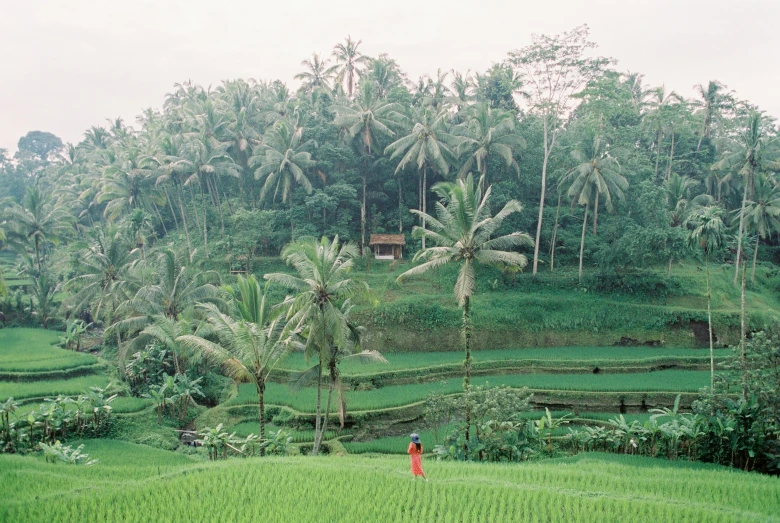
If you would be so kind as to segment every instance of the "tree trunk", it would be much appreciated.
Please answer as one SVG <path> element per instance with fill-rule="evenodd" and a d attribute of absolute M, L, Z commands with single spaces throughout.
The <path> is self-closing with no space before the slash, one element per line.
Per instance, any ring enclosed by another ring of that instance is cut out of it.
<path fill-rule="evenodd" d="M 174 208 L 172 204 L 172 200 L 164 184 L 163 188 L 167 203 L 169 204 L 169 208 L 172 214 L 176 228 L 180 227 L 179 226 L 179 225 Z"/>
<path fill-rule="evenodd" d="M 315 440 L 312 451 L 312 455 L 314 456 L 318 455 L 320 445 L 317 437 L 321 428 L 322 416 L 321 409 L 322 375 L 322 359 L 321 348 L 319 351 L 319 362 L 317 384 L 317 391 L 315 423 Z"/>
<path fill-rule="evenodd" d="M 192 185 L 191 183 L 189 187 L 191 195 L 191 199 L 193 207 L 193 211 L 195 216 L 196 226 L 199 232 L 201 229 L 200 218 L 199 214 L 197 210 L 197 202 Z"/>
<path fill-rule="evenodd" d="M 674 128 L 672 128 L 671 144 L 669 160 L 667 175 L 666 180 L 669 181 L 671 176 L 672 170 L 672 166 L 674 154 L 675 138 Z"/>
<path fill-rule="evenodd" d="M 582 280 L 583 264 L 584 244 L 587 222 L 589 204 L 586 203 L 582 229 L 581 242 L 580 254 L 579 259 L 579 283 L 581 284 Z"/>
<path fill-rule="evenodd" d="M 192 260 L 192 250 L 189 233 L 184 210 L 183 202 L 181 194 L 181 190 L 177 191 L 182 221 L 184 227 L 186 240 L 188 249 L 188 258 L 191 263 Z"/>
<path fill-rule="evenodd" d="M 259 436 L 261 444 L 260 451 L 260 455 L 261 457 L 265 455 L 265 449 L 264 445 L 265 441 L 265 419 L 264 394 L 265 384 L 261 377 L 257 379 L 256 384 L 258 395 L 259 420 L 260 432 Z"/>
<path fill-rule="evenodd" d="M 597 235 L 598 214 L 599 202 L 599 196 L 600 196 L 597 192 L 596 197 L 596 199 L 594 207 L 593 224 L 593 232 L 594 236 Z"/>
<path fill-rule="evenodd" d="M 553 131 L 552 140 L 548 142 L 548 137 L 550 133 L 548 119 L 546 114 L 543 119 L 544 127 L 543 137 L 544 139 L 544 153 L 542 170 L 541 189 L 539 211 L 536 234 L 535 238 L 533 268 L 532 275 L 536 275 L 538 268 L 539 247 L 543 220 L 543 214 L 546 189 L 546 176 L 547 166 L 550 154 L 555 141 L 555 135 Z"/>
<path fill-rule="evenodd" d="M 152 205 L 156 213 L 162 227 L 165 235 L 169 234 L 168 233 L 167 227 L 166 227 L 158 207 L 152 200 Z"/>
<path fill-rule="evenodd" d="M 556 210 L 555 222 L 553 232 L 551 243 L 550 272 L 554 272 L 554 260 L 555 248 L 557 240 L 557 234 L 559 219 L 559 213 L 561 205 L 562 193 L 559 192 L 558 202 Z"/>
<path fill-rule="evenodd" d="M 224 219 L 222 206 L 216 179 L 212 180 L 212 186 L 213 186 L 220 218 L 220 227 L 221 225 L 220 237 L 224 239 Z"/>
<path fill-rule="evenodd" d="M 207 230 L 207 209 L 205 195 L 201 184 L 201 191 L 203 211 L 203 230 L 204 242 L 205 254 L 207 260 L 209 257 L 208 241 Z"/>
<path fill-rule="evenodd" d="M 709 262 L 709 253 L 707 252 L 705 256 L 706 272 L 707 298 L 707 304 L 708 322 L 711 368 L 711 386 L 710 393 L 714 395 L 714 352 L 713 335 L 711 311 L 711 294 L 710 285 Z"/>
<path fill-rule="evenodd" d="M 472 365 L 471 350 L 471 344 L 472 330 L 470 310 L 470 297 L 466 296 L 464 302 L 463 325 L 465 356 L 464 365 L 464 393 L 467 395 L 470 391 L 471 365 Z M 471 412 L 469 399 L 466 395 L 465 428 L 465 439 L 464 450 L 467 459 L 468 457 L 468 446 L 470 439 L 470 434 Z"/>
<path fill-rule="evenodd" d="M 671 276 L 671 272 L 673 260 L 673 258 L 671 255 L 670 257 L 667 270 L 667 278 Z"/>
<path fill-rule="evenodd" d="M 734 283 L 735 285 L 737 283 L 737 279 L 739 275 L 739 266 L 741 262 L 742 246 L 742 239 L 744 228 L 744 218 L 747 199 L 748 191 L 748 182 L 750 175 L 745 180 L 745 184 L 743 194 L 743 199 L 741 208 L 739 225 L 737 243 L 738 248 L 736 256 Z"/>
<path fill-rule="evenodd" d="M 398 190 L 399 212 L 399 233 L 403 233 L 403 208 L 402 191 L 401 180 L 398 176 Z"/>
<path fill-rule="evenodd" d="M 324 416 L 324 420 L 320 428 L 319 433 L 315 434 L 315 440 L 317 443 L 318 450 L 320 447 L 329 422 L 329 416 L 332 400 L 332 396 L 336 382 L 336 369 L 335 362 L 332 358 L 329 362 L 329 387 Z"/>
<path fill-rule="evenodd" d="M 367 183 L 366 174 L 364 173 L 362 180 L 363 184 L 362 189 L 361 221 L 361 255 L 365 254 L 366 232 L 366 201 Z"/>
<path fill-rule="evenodd" d="M 761 236 L 757 235 L 755 248 L 754 251 L 753 263 L 752 267 L 751 278 L 751 283 L 754 283 L 756 267 L 757 263 L 757 255 L 759 246 L 760 238 L 760 237 Z"/>
<path fill-rule="evenodd" d="M 746 270 L 746 266 L 743 261 L 741 284 L 741 356 L 742 378 L 742 396 L 746 401 L 747 393 L 747 374 L 746 351 Z"/>
<path fill-rule="evenodd" d="M 656 134 L 656 150 L 655 173 L 655 180 L 658 180 L 658 174 L 660 154 L 660 150 L 661 134 L 659 130 Z"/>
<path fill-rule="evenodd" d="M 427 209 L 426 203 L 427 181 L 427 169 L 425 165 L 423 168 L 422 190 L 421 197 L 421 209 L 424 214 Z M 422 236 L 422 242 L 421 246 L 423 250 L 426 248 L 426 240 L 425 236 Z M 422 218 L 422 228 L 425 229 L 426 225 L 426 220 L 424 215 Z"/>

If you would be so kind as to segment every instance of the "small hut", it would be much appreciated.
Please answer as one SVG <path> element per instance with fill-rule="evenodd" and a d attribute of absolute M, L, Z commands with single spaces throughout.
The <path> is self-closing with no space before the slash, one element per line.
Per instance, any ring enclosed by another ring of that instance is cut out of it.
<path fill-rule="evenodd" d="M 372 247 L 376 260 L 393 260 L 402 258 L 403 247 L 405 244 L 405 238 L 403 234 L 371 234 L 369 244 Z"/>

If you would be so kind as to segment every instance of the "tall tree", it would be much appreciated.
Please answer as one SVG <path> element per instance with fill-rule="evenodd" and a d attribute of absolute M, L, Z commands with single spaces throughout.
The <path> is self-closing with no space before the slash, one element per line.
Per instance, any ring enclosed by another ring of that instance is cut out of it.
<path fill-rule="evenodd" d="M 207 323 L 194 334 L 183 335 L 176 340 L 189 348 L 202 352 L 209 359 L 222 366 L 230 377 L 239 382 L 247 381 L 254 384 L 258 395 L 258 420 L 260 425 L 261 457 L 265 450 L 265 410 L 264 395 L 267 382 L 272 372 L 289 351 L 297 347 L 294 335 L 285 331 L 286 324 L 284 316 L 274 312 L 267 299 L 268 285 L 263 289 L 253 275 L 245 279 L 239 275 L 237 286 L 239 296 L 234 301 L 231 315 L 225 314 L 212 304 L 203 304 L 198 306 L 205 314 Z"/>
<path fill-rule="evenodd" d="M 347 36 L 344 43 L 340 43 L 335 46 L 332 55 L 337 63 L 330 69 L 336 73 L 336 80 L 340 85 L 345 86 L 345 90 L 349 98 L 353 97 L 354 88 L 361 73 L 361 66 L 365 65 L 368 61 L 368 57 L 362 55 L 358 50 L 362 40 L 355 41 L 351 39 L 351 36 Z"/>
<path fill-rule="evenodd" d="M 367 213 L 366 202 L 367 184 L 369 172 L 369 164 L 374 153 L 379 148 L 379 137 L 390 138 L 396 135 L 392 128 L 402 119 L 400 105 L 388 102 L 374 95 L 374 91 L 369 83 L 363 83 L 360 97 L 353 104 L 345 105 L 336 105 L 331 108 L 336 114 L 334 124 L 343 130 L 350 141 L 357 144 L 358 148 L 362 155 L 362 167 L 361 171 L 362 183 L 361 228 L 361 252 L 365 249 L 366 237 L 366 218 Z"/>
<path fill-rule="evenodd" d="M 460 145 L 461 150 L 468 151 L 468 156 L 460 169 L 459 176 L 464 177 L 475 165 L 482 183 L 488 183 L 487 176 L 487 163 L 490 156 L 499 157 L 508 168 L 512 168 L 519 177 L 520 169 L 516 159 L 526 144 L 524 139 L 516 130 L 516 120 L 514 114 L 501 109 L 492 109 L 488 104 L 483 102 L 470 107 L 467 113 L 466 121 L 452 131 L 463 139 Z"/>
<path fill-rule="evenodd" d="M 530 110 L 542 120 L 543 132 L 543 158 L 539 212 L 534 247 L 533 274 L 537 275 L 539 251 L 547 184 L 547 170 L 550 156 L 557 143 L 559 134 L 577 100 L 574 96 L 591 80 L 601 73 L 611 60 L 603 58 L 593 58 L 585 56 L 589 50 L 595 48 L 596 44 L 588 40 L 589 30 L 586 24 L 563 34 L 551 36 L 543 35 L 533 35 L 531 45 L 519 50 L 510 52 L 508 61 L 518 72 L 529 97 Z"/>
<path fill-rule="evenodd" d="M 702 128 L 696 150 L 699 151 L 704 138 L 712 139 L 712 128 L 714 124 L 718 124 L 722 118 L 722 113 L 726 101 L 726 97 L 723 92 L 726 87 L 721 83 L 717 81 L 710 81 L 706 88 L 700 84 L 696 85 L 694 89 L 701 99 L 694 102 L 694 105 L 699 108 L 702 119 Z"/>
<path fill-rule="evenodd" d="M 598 210 L 599 202 L 602 197 L 609 212 L 613 211 L 612 197 L 622 199 L 624 192 L 628 187 L 628 181 L 623 177 L 620 165 L 614 157 L 610 155 L 605 144 L 600 136 L 596 135 L 590 140 L 586 140 L 579 149 L 574 150 L 571 154 L 577 165 L 567 173 L 560 183 L 564 185 L 569 183 L 568 195 L 573 205 L 577 204 L 585 206 L 581 240 L 579 264 L 579 280 L 582 281 L 584 242 L 589 206 L 594 204 L 593 232 L 597 233 Z"/>
<path fill-rule="evenodd" d="M 747 118 L 746 126 L 736 139 L 729 140 L 724 145 L 724 152 L 722 158 L 712 166 L 712 170 L 735 170 L 743 179 L 743 196 L 738 226 L 736 265 L 734 280 L 735 285 L 739 274 L 739 266 L 742 256 L 742 242 L 748 197 L 753 187 L 754 176 L 758 173 L 773 171 L 780 171 L 780 139 L 774 134 L 768 121 L 758 111 L 751 111 Z"/>
<path fill-rule="evenodd" d="M 754 280 L 760 240 L 765 239 L 776 232 L 780 232 L 780 187 L 768 174 L 755 176 L 753 195 L 742 212 L 747 212 L 745 218 L 748 229 L 752 230 L 756 236 L 751 277 L 751 283 Z"/>
<path fill-rule="evenodd" d="M 307 193 L 312 193 L 312 185 L 305 171 L 317 164 L 311 158 L 311 154 L 305 150 L 309 144 L 303 141 L 303 134 L 304 130 L 301 126 L 296 128 L 287 122 L 281 120 L 266 134 L 262 143 L 250 159 L 250 167 L 256 168 L 255 173 L 255 178 L 264 181 L 261 191 L 261 198 L 264 198 L 273 191 L 273 197 L 281 196 L 281 201 L 292 205 L 292 192 L 296 183 L 305 189 Z"/>
<path fill-rule="evenodd" d="M 476 291 L 475 271 L 477 264 L 523 268 L 527 263 L 526 256 L 510 249 L 533 244 L 527 233 L 515 232 L 494 237 L 507 217 L 522 210 L 519 202 L 510 199 L 497 214 L 492 215 L 490 207 L 491 186 L 483 194 L 480 188 L 483 184 L 475 182 L 470 173 L 466 178 L 452 183 L 439 183 L 432 188 L 443 200 L 436 203 L 437 216 L 426 215 L 421 211 L 412 211 L 424 217 L 432 229 L 415 227 L 413 233 L 416 237 L 427 236 L 436 246 L 418 251 L 413 261 L 422 263 L 406 271 L 398 277 L 400 281 L 452 263 L 458 264 L 460 268 L 454 290 L 459 306 L 463 308 L 463 332 L 465 357 L 464 366 L 464 392 L 469 393 L 472 360 L 471 353 L 472 328 L 471 311 L 471 298 Z M 466 442 L 470 439 L 470 412 L 466 401 Z"/>
<path fill-rule="evenodd" d="M 328 69 L 329 59 L 322 59 L 318 53 L 312 53 L 311 59 L 302 60 L 301 64 L 305 69 L 304 71 L 295 75 L 294 78 L 302 81 L 301 89 L 305 91 L 313 91 L 319 89 L 324 89 L 328 90 L 331 88 L 329 83 L 333 75 L 332 67 Z"/>
<path fill-rule="evenodd" d="M 707 206 L 699 209 L 688 218 L 688 226 L 692 228 L 688 234 L 689 245 L 701 248 L 705 255 L 705 261 L 707 296 L 708 327 L 711 363 L 711 391 L 714 391 L 714 351 L 711 306 L 711 296 L 709 263 L 710 255 L 724 243 L 726 233 L 723 218 L 723 209 L 716 206 Z"/>
<path fill-rule="evenodd" d="M 285 303 L 287 307 L 288 330 L 306 333 L 306 352 L 308 357 L 317 357 L 318 363 L 314 368 L 317 378 L 317 397 L 315 427 L 315 441 L 312 453 L 318 455 L 324 431 L 322 420 L 322 377 L 324 360 L 333 346 L 346 347 L 351 331 L 341 309 L 345 301 L 368 287 L 349 277 L 353 261 L 359 254 L 357 248 L 350 243 L 340 244 L 337 236 L 331 241 L 324 237 L 319 242 L 310 238 L 291 242 L 281 251 L 286 263 L 295 269 L 296 275 L 281 273 L 266 274 L 265 278 L 295 292 Z"/>
<path fill-rule="evenodd" d="M 447 125 L 449 115 L 447 111 L 443 110 L 438 111 L 431 107 L 423 107 L 414 109 L 413 116 L 413 126 L 410 132 L 387 146 L 384 154 L 390 154 L 390 160 L 400 159 L 395 171 L 396 175 L 408 165 L 412 164 L 416 166 L 419 174 L 419 190 L 418 209 L 420 213 L 422 227 L 425 229 L 427 192 L 427 173 L 430 168 L 445 176 L 456 157 L 451 147 L 457 146 L 457 141 L 449 132 Z M 422 247 L 425 248 L 425 236 L 422 236 Z M 399 195 L 399 213 L 401 204 Z"/>

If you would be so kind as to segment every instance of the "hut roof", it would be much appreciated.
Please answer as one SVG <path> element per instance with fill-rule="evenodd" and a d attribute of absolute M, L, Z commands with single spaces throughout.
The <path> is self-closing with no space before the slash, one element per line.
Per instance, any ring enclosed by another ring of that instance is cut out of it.
<path fill-rule="evenodd" d="M 383 244 L 384 245 L 405 245 L 405 238 L 403 234 L 371 234 L 370 237 L 369 245 Z"/>

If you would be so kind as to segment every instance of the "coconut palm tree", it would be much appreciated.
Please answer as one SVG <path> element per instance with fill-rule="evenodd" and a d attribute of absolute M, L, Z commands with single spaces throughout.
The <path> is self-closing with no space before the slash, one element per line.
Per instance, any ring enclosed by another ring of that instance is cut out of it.
<path fill-rule="evenodd" d="M 123 232 L 115 224 L 96 229 L 88 246 L 79 252 L 79 274 L 67 282 L 65 288 L 73 293 L 65 302 L 77 313 L 88 309 L 95 320 L 103 320 L 107 327 L 117 320 L 117 311 L 122 304 L 132 297 L 136 289 L 129 270 L 135 258 L 132 247 Z M 117 331 L 117 347 L 120 343 Z"/>
<path fill-rule="evenodd" d="M 340 43 L 335 46 L 332 55 L 337 63 L 329 70 L 336 74 L 336 82 L 341 85 L 346 85 L 346 92 L 348 97 L 352 98 L 353 92 L 359 75 L 361 74 L 360 67 L 368 62 L 369 58 L 361 54 L 358 49 L 363 40 L 354 41 L 349 34 L 344 43 Z"/>
<path fill-rule="evenodd" d="M 700 194 L 691 198 L 693 188 L 697 186 L 699 182 L 687 176 L 681 176 L 673 172 L 670 177 L 666 182 L 666 190 L 667 202 L 671 220 L 670 224 L 672 228 L 684 226 L 689 216 L 698 209 L 705 206 L 713 205 L 716 201 L 708 194 Z M 667 273 L 667 277 L 671 275 L 671 270 L 674 257 L 670 255 Z"/>
<path fill-rule="evenodd" d="M 132 210 L 152 206 L 160 216 L 157 206 L 165 204 L 165 198 L 154 186 L 155 179 L 153 175 L 153 171 L 147 163 L 142 162 L 141 150 L 137 147 L 129 147 L 122 151 L 123 159 L 107 167 L 99 181 L 100 189 L 95 198 L 96 203 L 105 203 L 104 216 L 112 221 Z"/>
<path fill-rule="evenodd" d="M 453 290 L 459 306 L 463 308 L 463 331 L 465 356 L 464 367 L 464 391 L 470 391 L 472 326 L 471 319 L 471 298 L 476 291 L 475 272 L 478 264 L 516 267 L 521 268 L 527 264 L 527 256 L 511 250 L 522 246 L 532 246 L 533 242 L 528 233 L 516 232 L 492 238 L 507 217 L 522 210 L 519 202 L 510 199 L 496 215 L 491 215 L 490 203 L 491 186 L 483 194 L 481 189 L 482 183 L 475 183 L 470 173 L 466 178 L 452 183 L 439 183 L 432 188 L 442 200 L 436 203 L 436 218 L 416 210 L 412 212 L 425 217 L 430 229 L 415 227 L 413 233 L 415 237 L 427 237 L 436 245 L 419 251 L 412 261 L 422 263 L 406 271 L 398 277 L 398 282 L 454 262 L 461 267 Z M 466 440 L 469 441 L 470 413 L 467 408 L 466 417 Z"/>
<path fill-rule="evenodd" d="M 294 76 L 295 79 L 302 81 L 301 89 L 308 92 L 319 89 L 331 90 L 329 82 L 333 75 L 332 69 L 328 67 L 330 60 L 321 58 L 318 53 L 312 53 L 311 60 L 307 59 L 302 61 L 301 65 L 305 67 L 304 71 Z"/>
<path fill-rule="evenodd" d="M 664 85 L 649 91 L 647 100 L 644 105 L 649 109 L 643 114 L 643 120 L 650 127 L 653 134 L 653 146 L 656 158 L 655 165 L 655 177 L 658 178 L 659 163 L 660 157 L 660 147 L 665 135 L 671 131 L 673 136 L 674 119 L 673 110 L 675 105 L 683 102 L 683 100 L 675 91 L 667 92 Z"/>
<path fill-rule="evenodd" d="M 689 245 L 701 248 L 705 255 L 706 284 L 707 288 L 707 304 L 709 337 L 711 364 L 711 390 L 714 390 L 714 354 L 711 312 L 711 295 L 709 265 L 710 255 L 724 243 L 725 235 L 725 226 L 723 220 L 724 212 L 722 208 L 713 205 L 697 209 L 687 220 L 688 225 L 691 229 L 688 235 Z"/>
<path fill-rule="evenodd" d="M 400 138 L 386 147 L 385 154 L 390 154 L 390 161 L 401 158 L 395 171 L 396 175 L 410 164 L 416 166 L 420 176 L 418 206 L 419 214 L 424 229 L 427 215 L 427 170 L 432 169 L 442 175 L 446 175 L 457 156 L 450 147 L 457 145 L 456 139 L 449 133 L 447 128 L 448 112 L 427 106 L 413 109 L 413 126 L 409 134 Z M 399 214 L 402 206 L 399 181 Z M 424 249 L 426 237 L 422 235 L 422 245 Z"/>
<path fill-rule="evenodd" d="M 754 282 L 759 243 L 761 239 L 765 239 L 780 230 L 780 186 L 767 175 L 758 175 L 755 179 L 752 199 L 748 201 L 744 210 L 747 227 L 756 233 L 756 240 L 751 277 L 751 282 Z"/>
<path fill-rule="evenodd" d="M 295 184 L 299 185 L 305 189 L 307 193 L 312 193 L 312 184 L 306 174 L 306 170 L 316 165 L 309 152 L 305 151 L 309 143 L 303 141 L 304 128 L 300 127 L 294 127 L 289 123 L 283 120 L 278 122 L 265 136 L 263 142 L 255 151 L 249 162 L 251 168 L 255 168 L 255 178 L 264 181 L 261 191 L 261 198 L 265 198 L 272 190 L 274 199 L 279 195 L 283 203 L 289 203 L 292 207 L 292 194 Z"/>
<path fill-rule="evenodd" d="M 694 106 L 698 107 L 702 118 L 702 128 L 696 150 L 699 151 L 704 138 L 712 139 L 712 128 L 713 124 L 719 124 L 722 118 L 721 111 L 725 108 L 726 96 L 723 92 L 726 88 L 723 84 L 717 81 L 709 81 L 706 89 L 701 83 L 693 87 L 701 99 L 694 102 Z"/>
<path fill-rule="evenodd" d="M 579 279 L 581 283 L 582 277 L 584 242 L 589 206 L 594 205 L 593 233 L 597 234 L 597 223 L 599 200 L 603 198 L 608 211 L 613 212 L 612 197 L 622 199 L 624 192 L 628 187 L 628 181 L 623 177 L 621 166 L 608 150 L 606 145 L 601 137 L 597 135 L 593 139 L 584 141 L 579 149 L 573 150 L 571 155 L 578 164 L 566 174 L 560 183 L 564 185 L 570 183 L 567 194 L 572 202 L 572 206 L 576 204 L 585 206 L 581 241 L 579 265 Z"/>
<path fill-rule="evenodd" d="M 205 314 L 207 324 L 194 333 L 177 337 L 177 342 L 202 353 L 210 360 L 222 366 L 230 377 L 239 382 L 247 381 L 255 385 L 258 395 L 258 418 L 260 425 L 260 440 L 265 442 L 265 411 L 264 394 L 269 377 L 277 365 L 298 343 L 286 330 L 286 321 L 283 315 L 275 314 L 267 298 L 268 285 L 263 289 L 253 275 L 245 279 L 239 275 L 237 286 L 239 296 L 234 300 L 231 315 L 225 314 L 212 304 L 202 304 L 197 307 Z M 259 451 L 264 456 L 264 446 Z"/>
<path fill-rule="evenodd" d="M 306 332 L 306 353 L 309 358 L 316 357 L 319 363 L 312 368 L 317 377 L 317 400 L 316 409 L 314 455 L 318 454 L 323 432 L 321 401 L 323 364 L 333 347 L 348 347 L 352 332 L 341 308 L 345 301 L 368 287 L 351 278 L 349 273 L 355 257 L 359 255 L 357 248 L 350 243 L 340 244 L 337 236 L 331 241 L 324 237 L 318 242 L 310 237 L 292 242 L 283 249 L 281 254 L 287 264 L 295 269 L 296 275 L 277 273 L 266 274 L 265 278 L 293 291 L 295 295 L 286 300 L 288 329 L 295 332 Z"/>
<path fill-rule="evenodd" d="M 758 111 L 751 111 L 747 119 L 747 125 L 737 138 L 726 142 L 722 158 L 711 167 L 712 170 L 735 170 L 743 179 L 743 198 L 741 207 L 737 241 L 737 258 L 734 280 L 735 285 L 739 274 L 739 264 L 741 260 L 742 239 L 744 227 L 748 197 L 753 188 L 754 176 L 758 173 L 770 171 L 780 171 L 780 138 L 770 134 L 770 125 Z"/>
<path fill-rule="evenodd" d="M 516 117 L 508 111 L 491 108 L 488 103 L 482 102 L 469 108 L 468 115 L 465 122 L 453 129 L 453 133 L 463 138 L 460 148 L 470 152 L 460 171 L 458 176 L 463 177 L 475 167 L 483 183 L 487 183 L 487 164 L 489 156 L 495 156 L 501 159 L 507 168 L 512 168 L 519 177 L 520 171 L 516 158 L 527 143 L 515 130 Z"/>
<path fill-rule="evenodd" d="M 34 254 L 38 275 L 43 274 L 43 262 L 47 248 L 50 243 L 56 244 L 69 233 L 72 220 L 72 215 L 49 193 L 43 190 L 36 184 L 27 188 L 22 204 L 13 203 L 7 210 L 7 220 L 10 226 L 7 235 L 10 245 L 23 254 L 24 249 L 31 245 Z"/>
<path fill-rule="evenodd" d="M 336 115 L 334 124 L 344 131 L 349 140 L 356 144 L 362 155 L 362 194 L 361 217 L 361 252 L 365 249 L 366 237 L 366 200 L 368 172 L 368 165 L 373 154 L 379 146 L 379 137 L 390 138 L 396 135 L 393 129 L 402 118 L 401 108 L 398 104 L 387 102 L 375 96 L 371 84 L 366 82 L 362 85 L 360 98 L 353 103 L 346 105 L 334 105 L 332 109 Z"/>

